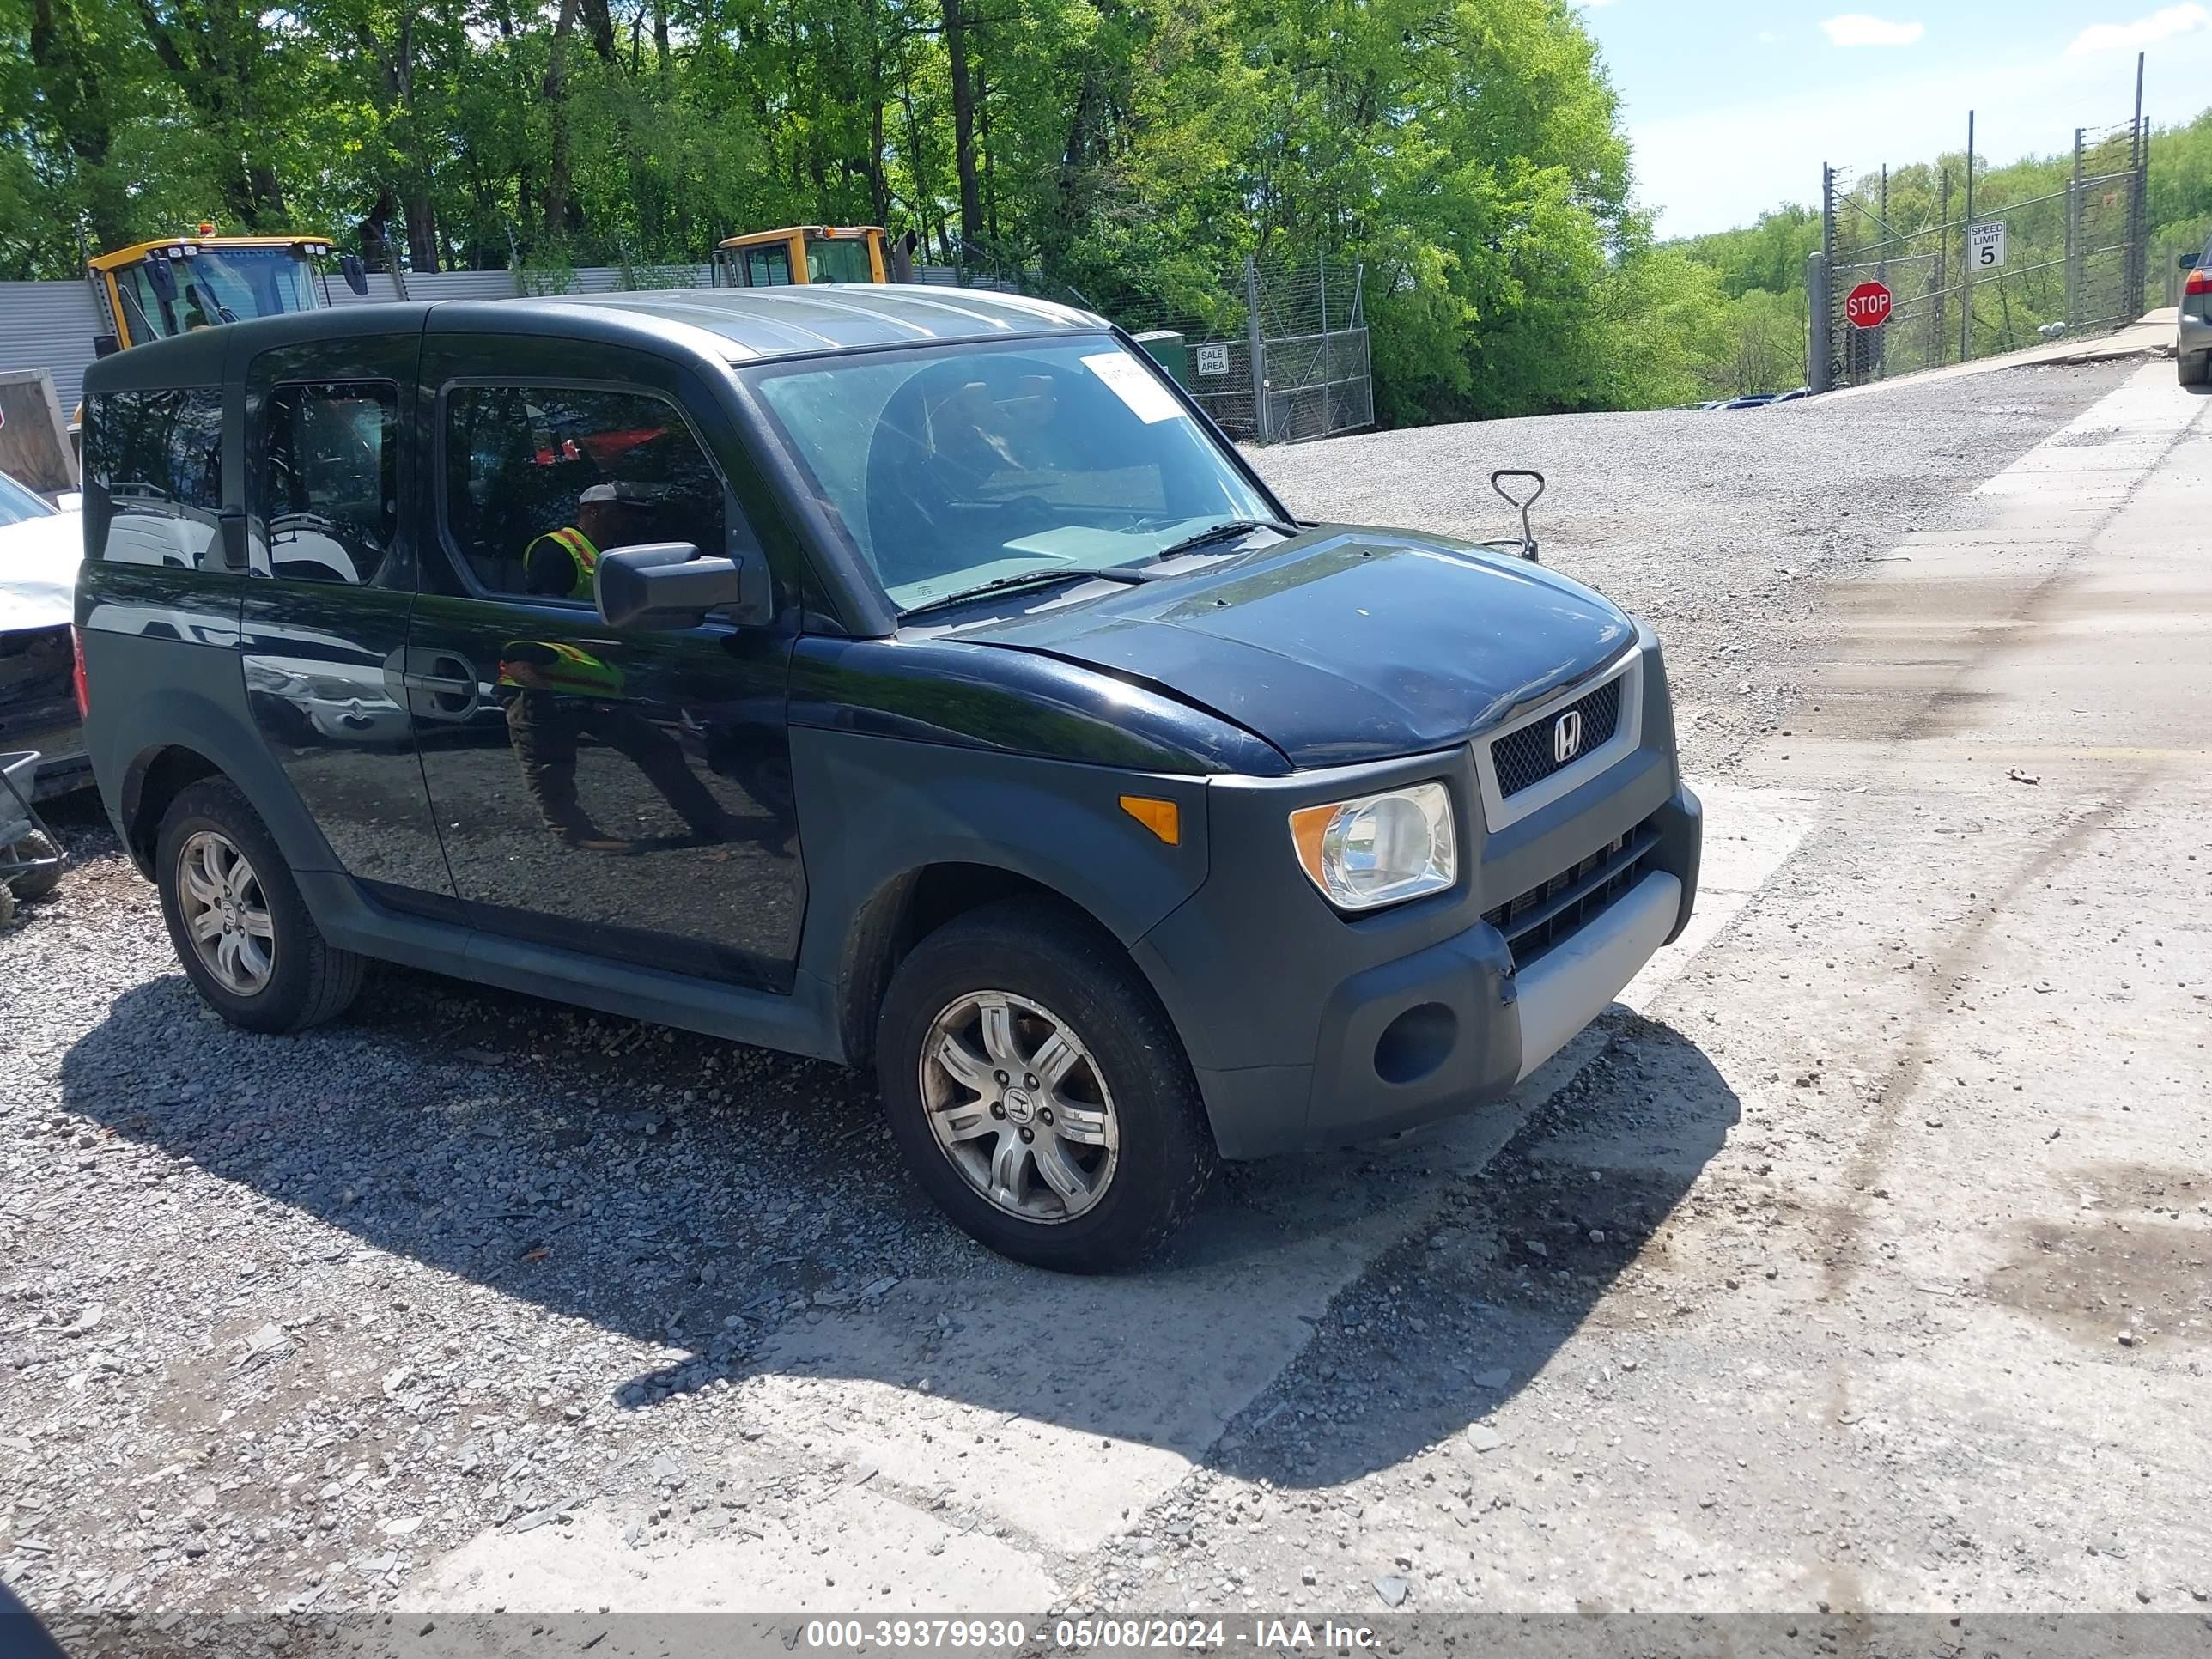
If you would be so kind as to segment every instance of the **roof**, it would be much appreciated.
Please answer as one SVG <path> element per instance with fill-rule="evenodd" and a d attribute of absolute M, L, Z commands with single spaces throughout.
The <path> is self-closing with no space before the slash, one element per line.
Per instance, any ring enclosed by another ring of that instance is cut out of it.
<path fill-rule="evenodd" d="M 331 247 L 334 240 L 328 236 L 304 233 L 288 235 L 203 236 L 194 234 L 143 241 L 89 258 L 87 264 L 95 270 L 110 270 L 140 261 L 149 253 L 166 249 L 182 247 L 198 252 L 227 249 L 285 249 L 307 246 Z"/>
<path fill-rule="evenodd" d="M 348 304 L 242 321 L 138 344 L 100 359 L 86 370 L 86 391 L 218 386 L 223 380 L 226 355 L 234 345 L 244 357 L 310 341 L 412 332 L 566 335 L 621 346 L 657 342 L 685 352 L 733 362 L 937 341 L 975 341 L 1103 331 L 1109 325 L 1095 314 L 1036 299 L 988 291 L 899 284 L 813 284 L 767 289 L 691 289 L 524 298 Z"/>
<path fill-rule="evenodd" d="M 797 225 L 734 235 L 720 241 L 717 246 L 726 249 L 788 239 L 794 234 L 861 240 L 872 235 L 880 237 L 885 234 L 880 226 L 845 226 Z"/>
<path fill-rule="evenodd" d="M 693 289 L 568 295 L 522 300 L 453 301 L 437 305 L 438 326 L 466 327 L 467 319 L 495 308 L 512 322 L 518 313 L 588 313 L 654 331 L 714 336 L 720 356 L 739 361 L 939 340 L 992 338 L 1102 329 L 1108 325 L 1092 313 L 1038 299 L 988 291 L 909 284 L 815 284 L 757 289 Z"/>

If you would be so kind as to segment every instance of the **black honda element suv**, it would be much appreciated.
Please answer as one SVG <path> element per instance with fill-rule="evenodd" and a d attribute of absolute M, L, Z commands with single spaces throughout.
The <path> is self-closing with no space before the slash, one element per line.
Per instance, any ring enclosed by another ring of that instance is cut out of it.
<path fill-rule="evenodd" d="M 160 898 L 181 963 L 210 1005 L 247 1030 L 293 1032 L 340 1013 L 374 957 L 877 1071 L 889 1124 L 920 1182 L 963 1229 L 1020 1261 L 1092 1271 L 1140 1259 L 1188 1215 L 1216 1162 L 1373 1137 L 1497 1101 L 1583 1027 L 1688 919 L 1699 867 L 1700 806 L 1680 780 L 1666 677 L 1654 635 L 1600 596 L 1510 553 L 1411 532 L 1297 522 L 1181 386 L 1098 317 L 1018 297 L 881 287 L 667 293 L 345 307 L 223 326 L 112 355 L 88 371 L 83 428 L 87 559 L 77 595 L 91 756 L 106 809 Z"/>

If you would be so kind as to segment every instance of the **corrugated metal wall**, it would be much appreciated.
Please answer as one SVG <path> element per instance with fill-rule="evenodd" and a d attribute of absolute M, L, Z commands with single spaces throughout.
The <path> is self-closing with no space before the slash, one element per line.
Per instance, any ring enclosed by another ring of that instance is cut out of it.
<path fill-rule="evenodd" d="M 106 325 L 88 282 L 0 282 L 0 369 L 45 368 L 52 374 L 64 419 L 79 401 L 83 372 L 94 359 L 93 340 Z"/>
<path fill-rule="evenodd" d="M 342 306 L 396 301 L 400 296 L 393 278 L 389 274 L 374 273 L 367 277 L 368 293 L 363 296 L 356 296 L 343 282 L 334 278 L 326 283 L 330 296 L 336 305 Z"/>
<path fill-rule="evenodd" d="M 409 299 L 417 301 L 515 297 L 518 291 L 514 272 L 493 270 L 415 274 L 404 279 Z"/>

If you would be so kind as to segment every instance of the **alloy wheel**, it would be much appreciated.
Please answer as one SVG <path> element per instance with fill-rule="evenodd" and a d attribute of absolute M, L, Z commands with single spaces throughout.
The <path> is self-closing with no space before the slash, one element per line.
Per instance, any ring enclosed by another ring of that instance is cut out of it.
<path fill-rule="evenodd" d="M 1024 1220 L 1044 1223 L 1071 1221 L 1095 1206 L 1109 1188 L 1120 1157 L 1120 1127 L 1110 1092 L 1097 1061 L 1066 1022 L 1034 1001 L 1004 991 L 985 990 L 964 994 L 945 1007 L 932 1024 L 921 1058 L 921 1093 L 927 1119 L 940 1150 L 975 1189 L 998 1209 Z"/>
<path fill-rule="evenodd" d="M 240 997 L 255 996 L 267 986 L 274 969 L 274 921 L 257 873 L 233 841 L 216 830 L 200 830 L 189 836 L 179 851 L 177 896 L 185 928 L 203 966 L 225 989 Z"/>

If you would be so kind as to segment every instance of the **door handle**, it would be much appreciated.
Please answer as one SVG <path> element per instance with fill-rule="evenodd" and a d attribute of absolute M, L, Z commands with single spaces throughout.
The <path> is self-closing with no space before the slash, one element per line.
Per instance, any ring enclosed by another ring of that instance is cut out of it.
<path fill-rule="evenodd" d="M 408 690 L 422 694 L 430 706 L 416 705 L 416 713 L 447 717 L 468 714 L 475 707 L 478 698 L 478 685 L 472 666 L 466 661 L 448 653 L 427 653 L 423 670 L 407 669 L 400 676 L 401 683 Z"/>

